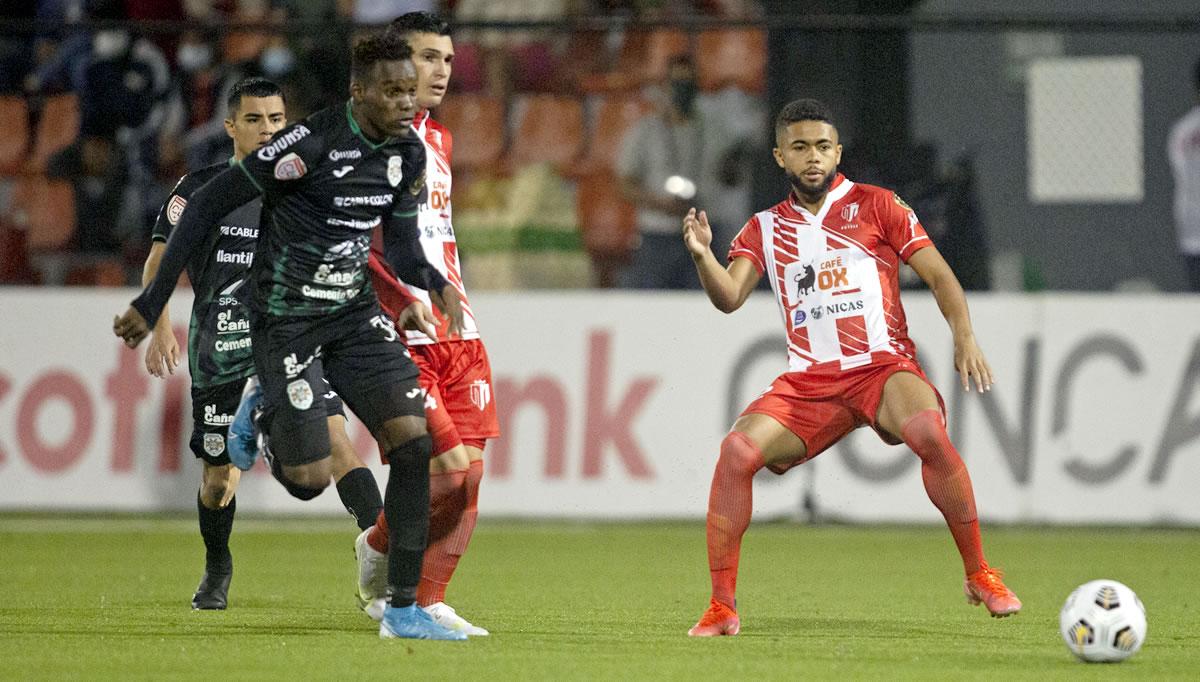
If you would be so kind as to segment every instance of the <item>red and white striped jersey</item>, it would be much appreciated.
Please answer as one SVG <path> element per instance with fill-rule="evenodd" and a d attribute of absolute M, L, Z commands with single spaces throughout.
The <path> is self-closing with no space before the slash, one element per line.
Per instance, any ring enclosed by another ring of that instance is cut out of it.
<path fill-rule="evenodd" d="M 905 314 L 899 297 L 898 266 L 921 248 L 933 245 L 911 208 L 888 189 L 853 182 L 838 174 L 819 213 L 812 215 L 791 197 L 771 208 L 753 215 L 732 243 L 728 259 L 742 257 L 751 261 L 760 274 L 766 274 L 775 293 L 786 329 L 790 372 L 848 369 L 872 363 L 881 354 L 901 355 L 915 360 L 916 347 L 908 335 Z"/>
<path fill-rule="evenodd" d="M 461 269 L 452 222 L 451 195 L 452 178 L 451 163 L 453 140 L 449 130 L 431 118 L 428 111 L 421 111 L 411 125 L 424 143 L 426 151 L 426 183 L 429 198 L 419 207 L 418 226 L 421 231 L 421 243 L 426 257 L 460 293 L 464 315 L 464 327 L 461 339 L 478 339 L 480 335 L 467 295 Z M 439 338 L 445 339 L 449 323 L 431 302 L 428 291 L 403 283 L 411 295 L 422 301 L 435 313 Z M 436 342 L 420 331 L 407 330 L 407 343 L 411 345 L 429 344 Z"/>

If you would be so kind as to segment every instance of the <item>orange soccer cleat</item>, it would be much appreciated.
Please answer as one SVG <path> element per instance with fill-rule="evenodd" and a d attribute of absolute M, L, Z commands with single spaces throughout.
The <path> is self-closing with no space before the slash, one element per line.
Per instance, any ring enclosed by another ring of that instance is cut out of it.
<path fill-rule="evenodd" d="M 969 604 L 976 605 L 983 603 L 993 617 L 1005 617 L 1016 613 L 1020 611 L 1022 604 L 1018 597 L 1004 585 L 1001 579 L 1002 575 L 999 570 L 991 568 L 985 563 L 981 569 L 969 575 L 964 582 L 964 591 Z"/>
<path fill-rule="evenodd" d="M 727 635 L 737 635 L 740 630 L 740 622 L 736 611 L 713 598 L 699 622 L 688 631 L 688 635 L 694 637 L 707 637 Z"/>

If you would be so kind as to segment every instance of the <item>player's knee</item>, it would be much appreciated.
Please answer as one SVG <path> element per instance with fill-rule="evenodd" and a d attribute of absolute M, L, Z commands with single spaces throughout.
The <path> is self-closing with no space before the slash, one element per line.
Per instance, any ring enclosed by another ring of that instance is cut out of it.
<path fill-rule="evenodd" d="M 454 471 L 466 470 L 470 465 L 470 460 L 466 448 L 459 445 L 438 453 L 437 448 L 437 439 L 433 438 L 434 457 L 430 461 L 430 473 L 442 473 Z"/>
<path fill-rule="evenodd" d="M 387 451 L 388 464 L 396 471 L 427 467 L 432 453 L 432 438 L 427 434 L 421 434 L 402 443 Z"/>
<path fill-rule="evenodd" d="M 756 472 L 766 465 L 760 448 L 746 435 L 737 431 L 730 431 L 721 443 L 720 452 L 720 460 L 729 465 L 744 471 Z"/>
<path fill-rule="evenodd" d="M 216 510 L 228 506 L 227 500 L 231 498 L 233 494 L 235 486 L 231 480 L 225 479 L 215 480 L 211 479 L 205 481 L 201 487 L 200 495 L 202 504 L 207 508 Z"/>
<path fill-rule="evenodd" d="M 311 464 L 295 467 L 283 467 L 279 480 L 293 497 L 306 501 L 316 497 L 330 484 L 331 471 L 327 461 L 323 460 Z"/>
<path fill-rule="evenodd" d="M 942 413 L 935 409 L 927 409 L 918 412 L 907 420 L 903 425 L 901 431 L 901 437 L 907 445 L 923 458 L 932 454 L 941 452 L 948 441 L 945 422 Z"/>
<path fill-rule="evenodd" d="M 423 418 L 407 416 L 394 418 L 385 422 L 377 434 L 377 439 L 383 452 L 389 453 L 407 443 L 421 437 L 430 438 Z"/>

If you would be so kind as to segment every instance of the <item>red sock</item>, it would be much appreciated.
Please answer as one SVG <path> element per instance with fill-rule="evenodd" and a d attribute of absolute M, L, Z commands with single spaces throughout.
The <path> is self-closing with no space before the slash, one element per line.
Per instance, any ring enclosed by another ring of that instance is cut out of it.
<path fill-rule="evenodd" d="M 752 510 L 752 480 L 755 474 L 765 463 L 759 449 L 748 437 L 738 432 L 731 432 L 723 440 L 711 487 L 707 516 L 706 533 L 709 564 L 714 599 L 734 608 L 737 575 L 741 540 L 750 522 Z"/>
<path fill-rule="evenodd" d="M 466 471 L 448 472 L 458 484 L 453 490 L 449 490 L 449 483 L 441 484 L 446 487 L 441 510 L 435 497 L 432 505 L 430 543 L 425 553 L 416 601 L 422 606 L 444 601 L 445 592 L 461 557 L 465 552 L 476 525 L 478 514 L 478 494 L 483 471 L 483 461 L 472 461 Z M 440 526 L 439 533 L 435 535 L 435 525 Z"/>
<path fill-rule="evenodd" d="M 378 552 L 387 554 L 389 546 L 389 528 L 382 508 L 377 517 L 375 524 L 369 529 L 367 537 L 367 544 Z"/>
<path fill-rule="evenodd" d="M 929 498 L 944 516 L 962 558 L 965 571 L 969 575 L 980 569 L 984 563 L 980 534 L 971 480 L 964 463 L 949 439 L 941 411 L 934 409 L 927 409 L 916 414 L 903 425 L 901 432 L 903 440 L 922 459 L 922 479 Z"/>

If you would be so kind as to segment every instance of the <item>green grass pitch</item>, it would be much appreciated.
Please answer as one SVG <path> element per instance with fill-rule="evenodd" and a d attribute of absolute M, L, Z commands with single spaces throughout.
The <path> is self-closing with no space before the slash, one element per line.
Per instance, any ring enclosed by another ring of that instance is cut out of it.
<path fill-rule="evenodd" d="M 742 635 L 698 641 L 684 634 L 707 604 L 708 585 L 702 523 L 591 524 L 482 521 L 448 595 L 450 604 L 494 634 L 462 643 L 380 641 L 377 627 L 353 607 L 353 524 L 347 519 L 238 519 L 232 542 L 236 566 L 229 611 L 192 613 L 187 606 L 202 569 L 202 545 L 191 519 L 180 517 L 79 517 L 0 515 L 0 680 L 47 679 L 390 679 L 474 680 L 539 679 L 1061 679 L 1065 678 L 1196 679 L 1200 668 L 1200 619 L 1196 589 L 1200 563 L 1200 532 L 1180 530 L 985 528 L 985 547 L 1026 605 L 1019 616 L 996 621 L 963 600 L 959 564 L 948 533 L 941 527 L 847 527 L 757 523 L 744 540 L 739 595 Z M 1148 608 L 1149 636 L 1143 651 L 1118 665 L 1082 665 L 1069 654 L 1056 631 L 1059 606 L 1075 585 L 1099 576 L 1123 580 L 1137 591 Z"/>

